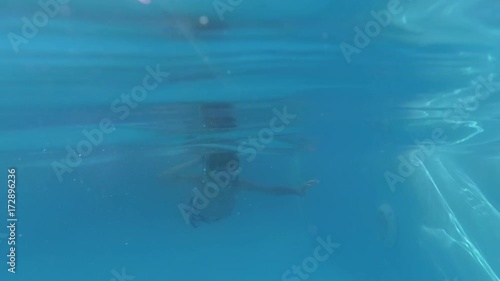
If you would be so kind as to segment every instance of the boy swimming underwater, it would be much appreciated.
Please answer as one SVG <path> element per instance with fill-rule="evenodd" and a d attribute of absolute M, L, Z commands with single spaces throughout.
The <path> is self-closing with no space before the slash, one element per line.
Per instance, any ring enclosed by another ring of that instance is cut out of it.
<path fill-rule="evenodd" d="M 230 216 L 234 209 L 238 194 L 242 191 L 253 191 L 276 196 L 289 195 L 304 196 L 309 188 L 318 183 L 318 180 L 311 180 L 297 187 L 280 186 L 268 187 L 241 180 L 239 176 L 242 171 L 237 153 L 229 150 L 218 150 L 204 153 L 202 157 L 173 168 L 164 174 L 178 180 L 185 180 L 196 186 L 193 190 L 194 194 L 188 204 L 179 204 L 179 208 L 186 222 L 196 228 L 202 223 L 212 223 Z M 228 103 L 207 103 L 200 106 L 200 110 L 203 132 L 208 133 L 228 132 L 238 128 L 237 123 L 233 110 L 233 105 Z M 203 164 L 203 173 L 199 176 L 182 176 L 179 171 L 197 164 Z"/>
<path fill-rule="evenodd" d="M 179 208 L 186 222 L 192 226 L 197 227 L 202 223 L 212 223 L 224 218 L 229 217 L 233 211 L 239 192 L 244 191 L 253 191 L 276 196 L 292 195 L 299 196 L 304 196 L 309 188 L 318 183 L 316 179 L 310 180 L 298 187 L 278 186 L 272 186 L 268 187 L 241 180 L 239 177 L 241 170 L 239 159 L 235 152 L 213 152 L 206 156 L 204 172 L 202 176 L 182 176 L 178 174 L 173 175 L 172 172 L 198 163 L 202 159 L 189 162 L 177 167 L 168 172 L 174 179 L 187 181 L 194 184 L 201 184 L 201 187 L 194 187 L 193 194 L 188 204 L 179 204 Z"/>

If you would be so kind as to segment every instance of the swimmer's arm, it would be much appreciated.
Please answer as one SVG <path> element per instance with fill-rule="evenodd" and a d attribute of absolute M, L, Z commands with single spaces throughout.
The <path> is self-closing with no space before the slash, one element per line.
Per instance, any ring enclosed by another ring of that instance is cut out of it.
<path fill-rule="evenodd" d="M 196 175 L 188 176 L 180 175 L 176 175 L 172 177 L 174 180 L 178 180 L 191 182 L 198 183 L 202 180 L 202 176 L 194 176 Z"/>
<path fill-rule="evenodd" d="M 159 175 L 161 177 L 170 177 L 176 179 L 191 178 L 189 177 L 183 177 L 178 175 L 180 171 L 186 168 L 191 167 L 197 164 L 201 161 L 201 158 L 196 158 L 194 159 L 186 162 L 173 167 L 173 168 L 168 169 Z M 200 178 L 202 177 L 197 177 Z"/>
<path fill-rule="evenodd" d="M 243 190 L 258 192 L 266 194 L 278 196 L 293 195 L 300 196 L 304 196 L 307 190 L 320 181 L 316 179 L 312 179 L 314 180 L 310 180 L 298 187 L 282 186 L 266 186 L 260 185 L 250 182 L 239 180 L 239 187 Z"/>
<path fill-rule="evenodd" d="M 183 182 L 187 183 L 191 185 L 199 184 L 201 182 L 202 178 L 202 176 L 190 175 L 182 175 L 178 174 L 170 175 L 169 173 L 168 177 L 166 176 L 161 177 L 165 180 L 166 180 L 165 183 L 167 183 L 171 184 L 173 182 L 171 181 L 178 182 Z"/>

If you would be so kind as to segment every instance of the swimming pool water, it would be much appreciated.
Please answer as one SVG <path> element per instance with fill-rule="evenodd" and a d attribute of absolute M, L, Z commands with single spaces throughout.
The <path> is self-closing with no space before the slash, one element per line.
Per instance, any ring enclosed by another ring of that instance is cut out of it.
<path fill-rule="evenodd" d="M 0 48 L 0 101 L 0 168 L 5 169 L 1 205 L 0 251 L 2 280 L 100 280 L 104 281 L 161 280 L 289 280 L 364 280 L 467 281 L 499 280 L 500 266 L 500 192 L 497 187 L 499 78 L 498 65 L 499 4 L 490 0 L 427 1 L 397 0 L 369 1 L 187 0 L 128 0 L 94 1 L 65 0 L 7 1 L 0 3 L 0 31 L 4 36 Z M 239 191 L 233 206 L 223 205 L 218 192 L 212 199 L 203 183 L 175 180 L 182 176 L 192 177 L 211 172 L 202 162 L 224 152 L 238 157 L 238 180 L 265 188 L 259 192 Z M 223 209 L 232 209 L 226 218 L 194 227 L 185 219 L 182 208 L 194 194 Z M 274 196 L 311 179 L 321 180 L 303 196 Z M 174 172 L 170 169 L 197 159 L 203 164 Z"/>

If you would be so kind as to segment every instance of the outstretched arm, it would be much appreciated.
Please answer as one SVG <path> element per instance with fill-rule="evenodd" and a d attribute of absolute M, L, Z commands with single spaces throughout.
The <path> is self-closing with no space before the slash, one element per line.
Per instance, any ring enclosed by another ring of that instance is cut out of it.
<path fill-rule="evenodd" d="M 264 186 L 249 182 L 240 180 L 238 185 L 244 190 L 252 191 L 278 196 L 290 195 L 303 196 L 305 195 L 308 189 L 315 185 L 319 183 L 319 180 L 315 179 L 306 182 L 299 187 L 279 186 Z"/>
<path fill-rule="evenodd" d="M 181 170 L 194 166 L 200 163 L 201 162 L 201 158 L 197 158 L 192 160 L 191 160 L 176 166 L 165 171 L 158 176 L 163 177 L 161 178 L 166 177 L 175 180 L 180 181 L 178 180 L 193 182 L 198 182 L 201 180 L 201 176 L 193 176 L 181 175 Z"/>
<path fill-rule="evenodd" d="M 201 162 L 201 157 L 197 157 L 199 158 L 196 158 L 178 165 L 166 170 L 161 175 L 160 173 L 160 177 L 167 176 L 171 176 L 178 173 L 182 170 L 193 166 L 196 165 Z"/>

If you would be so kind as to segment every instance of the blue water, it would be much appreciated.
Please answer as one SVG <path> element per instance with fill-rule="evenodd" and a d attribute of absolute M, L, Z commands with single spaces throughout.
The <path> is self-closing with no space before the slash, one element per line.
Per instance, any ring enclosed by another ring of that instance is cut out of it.
<path fill-rule="evenodd" d="M 161 280 L 247 280 L 446 281 L 500 281 L 500 190 L 498 186 L 500 80 L 498 76 L 499 4 L 491 0 L 353 1 L 203 0 L 17 1 L 3 0 L 0 4 L 0 62 L 0 169 L 5 169 L 0 212 L 0 275 L 2 280 L 150 281 Z M 202 186 L 174 179 L 178 175 L 203 175 L 203 165 L 183 169 L 165 177 L 165 172 L 192 160 L 223 152 L 231 152 L 240 159 L 240 179 L 270 190 L 275 186 L 297 188 L 310 179 L 321 180 L 302 196 L 277 196 L 262 192 L 240 191 L 227 218 L 195 227 L 186 222 L 179 208 Z M 8 193 L 15 194 L 15 202 L 8 202 Z M 272 129 L 279 118 L 282 129 Z M 15 231 L 6 227 L 15 221 Z"/>

